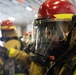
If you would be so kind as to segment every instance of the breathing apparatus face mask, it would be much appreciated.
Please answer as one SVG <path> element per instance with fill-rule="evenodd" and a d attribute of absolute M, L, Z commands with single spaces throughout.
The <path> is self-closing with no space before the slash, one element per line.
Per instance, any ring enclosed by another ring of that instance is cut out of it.
<path fill-rule="evenodd" d="M 48 60 L 44 60 L 50 56 L 50 55 L 55 56 L 55 58 L 59 56 L 62 52 L 65 52 L 60 49 L 64 48 L 65 43 L 67 40 L 68 35 L 73 26 L 73 22 L 71 21 L 58 21 L 60 20 L 56 21 L 52 21 L 46 20 L 46 21 L 45 23 L 45 19 L 39 20 L 41 19 L 36 19 L 38 20 L 35 20 L 36 36 L 35 34 L 36 38 L 35 40 L 36 40 L 35 44 L 36 43 L 35 49 L 35 53 L 37 57 L 37 58 L 35 56 L 36 60 L 38 57 L 39 61 L 40 60 L 38 56 L 42 57 L 41 60 L 45 62 Z"/>

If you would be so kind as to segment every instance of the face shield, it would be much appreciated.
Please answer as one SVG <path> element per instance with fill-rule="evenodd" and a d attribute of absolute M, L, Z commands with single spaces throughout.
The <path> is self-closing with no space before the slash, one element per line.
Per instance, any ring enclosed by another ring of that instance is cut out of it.
<path fill-rule="evenodd" d="M 50 19 L 44 19 L 46 18 L 42 19 L 36 19 L 34 23 L 36 33 L 35 36 L 36 36 L 35 43 L 36 43 L 35 48 L 35 54 L 43 56 L 49 56 L 51 53 L 51 55 L 55 55 L 56 51 L 55 53 L 54 49 L 58 47 L 58 50 L 57 52 L 60 52 L 59 49 L 61 49 L 62 46 L 64 49 L 63 45 L 64 47 L 64 42 L 61 47 L 60 43 L 60 42 L 64 41 L 65 43 L 67 40 L 67 38 L 70 32 L 74 25 L 72 21 L 64 20 L 66 21 L 58 20 L 54 21 L 50 21 Z"/>

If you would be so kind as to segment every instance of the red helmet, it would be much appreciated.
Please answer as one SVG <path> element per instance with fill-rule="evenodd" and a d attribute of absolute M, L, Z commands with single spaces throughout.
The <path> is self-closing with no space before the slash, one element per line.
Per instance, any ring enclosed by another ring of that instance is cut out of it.
<path fill-rule="evenodd" d="M 65 18 L 67 18 L 65 17 L 70 18 L 71 18 L 73 14 L 76 14 L 76 8 L 73 4 L 66 0 L 45 0 L 47 1 L 43 3 L 40 7 L 38 13 L 38 18 L 50 17 L 51 19 L 54 18 L 62 18 L 60 17 Z"/>
<path fill-rule="evenodd" d="M 10 30 L 15 29 L 15 27 L 13 23 L 11 22 L 13 21 L 8 20 L 4 20 L 3 22 L 2 20 L 1 29 L 4 30 Z"/>

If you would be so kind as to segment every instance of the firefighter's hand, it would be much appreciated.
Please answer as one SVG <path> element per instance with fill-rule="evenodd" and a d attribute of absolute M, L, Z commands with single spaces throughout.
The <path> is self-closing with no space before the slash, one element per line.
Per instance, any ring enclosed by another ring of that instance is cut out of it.
<path fill-rule="evenodd" d="M 40 55 L 36 55 L 35 53 L 35 55 L 31 57 L 32 61 L 36 64 L 42 66 L 47 66 L 47 65 L 49 61 L 48 57 L 47 57 Z"/>
<path fill-rule="evenodd" d="M 29 44 L 24 48 L 24 50 L 25 52 L 29 54 L 30 54 L 30 52 L 34 53 L 35 48 L 35 44 L 33 43 Z"/>
<path fill-rule="evenodd" d="M 8 48 L 0 46 L 0 53 L 2 53 L 6 54 L 8 50 L 6 49 Z"/>
<path fill-rule="evenodd" d="M 25 52 L 29 54 L 30 52 L 30 45 L 29 45 L 25 47 L 24 50 Z"/>

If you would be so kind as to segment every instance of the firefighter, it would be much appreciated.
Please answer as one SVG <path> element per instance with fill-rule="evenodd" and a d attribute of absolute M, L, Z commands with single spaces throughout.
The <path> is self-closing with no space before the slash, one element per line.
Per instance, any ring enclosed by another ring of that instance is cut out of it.
<path fill-rule="evenodd" d="M 24 72 L 23 69 L 21 70 L 21 67 L 20 66 L 22 64 L 23 67 L 24 67 L 26 74 L 26 75 L 30 74 L 28 73 L 28 70 L 26 68 L 29 68 L 29 66 L 28 66 L 30 64 L 30 55 L 34 55 L 33 54 L 26 51 L 21 51 L 21 48 L 20 48 L 21 44 L 20 44 L 20 41 L 19 38 L 15 30 L 15 27 L 12 22 L 8 20 L 3 21 L 1 25 L 2 38 L 1 38 L 2 41 L 4 41 L 4 47 L 0 47 L 0 52 L 3 53 L 9 57 L 9 59 L 14 59 L 16 63 L 16 64 L 19 63 L 18 66 L 17 66 L 18 68 L 15 68 L 17 70 L 15 71 L 17 75 L 25 75 L 25 74 L 23 73 Z M 19 71 L 18 71 L 18 68 L 19 68 Z M 29 48 L 27 48 L 28 50 Z M 23 72 L 21 73 L 21 71 Z M 17 62 L 17 61 L 19 61 Z M 19 64 L 20 64 L 20 65 Z M 33 65 L 33 64 L 32 64 Z M 3 75 L 3 74 L 2 74 Z M 33 75 L 33 74 L 32 75 Z M 35 74 L 34 74 L 35 75 Z"/>
<path fill-rule="evenodd" d="M 36 31 L 36 41 L 35 39 L 36 44 L 35 49 L 35 53 L 34 51 L 35 56 L 32 57 L 33 62 L 38 65 L 38 66 L 36 66 L 34 70 L 38 69 L 38 67 L 40 65 L 40 70 L 41 74 L 38 74 L 39 75 L 43 74 L 42 73 L 42 71 L 43 67 L 46 67 L 46 75 L 76 75 L 76 7 L 68 1 L 66 0 L 46 0 L 40 7 L 38 11 L 38 18 L 34 20 L 34 27 Z M 38 72 L 37 70 L 36 72 Z M 36 75 L 38 75 L 36 74 L 34 74 Z"/>
<path fill-rule="evenodd" d="M 3 22 L 2 20 L 1 29 L 2 36 L 1 40 L 4 41 L 4 47 L 6 47 L 9 51 L 8 55 L 9 59 L 13 59 L 12 58 L 14 59 L 15 57 L 14 63 L 15 61 L 15 75 L 28 75 L 28 70 L 26 68 L 25 66 L 24 68 L 25 64 L 24 64 L 25 62 L 27 67 L 26 58 L 28 57 L 27 53 L 26 53 L 23 51 L 22 50 L 23 47 L 20 39 L 16 31 L 16 27 L 14 25 L 12 21 L 8 20 L 4 20 Z M 24 73 L 27 72 L 27 74 Z M 25 61 L 22 60 L 24 59 Z M 18 54 L 19 54 L 19 55 L 18 56 Z M 20 56 L 21 56 L 21 57 L 20 58 Z M 25 56 L 26 57 L 24 57 L 24 56 Z M 27 70 L 27 71 L 26 72 L 26 70 Z"/>

